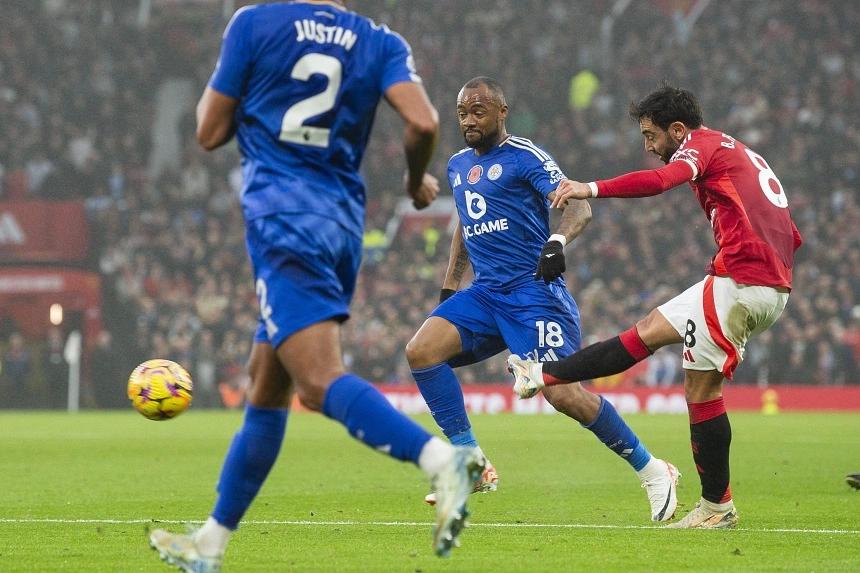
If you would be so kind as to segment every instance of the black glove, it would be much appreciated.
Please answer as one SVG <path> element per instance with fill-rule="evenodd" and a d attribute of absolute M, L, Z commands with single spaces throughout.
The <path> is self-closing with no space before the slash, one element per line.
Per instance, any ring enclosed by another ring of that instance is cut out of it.
<path fill-rule="evenodd" d="M 442 288 L 440 293 L 439 300 L 440 304 L 452 296 L 457 292 L 455 289 Z"/>
<path fill-rule="evenodd" d="M 565 272 L 566 268 L 565 260 L 562 243 L 554 240 L 545 243 L 540 254 L 535 274 L 535 281 L 543 279 L 546 285 L 558 278 Z"/>

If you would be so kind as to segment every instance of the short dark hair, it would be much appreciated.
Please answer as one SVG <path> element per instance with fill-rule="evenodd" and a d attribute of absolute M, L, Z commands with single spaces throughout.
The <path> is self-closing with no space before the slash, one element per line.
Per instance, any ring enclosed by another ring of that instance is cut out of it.
<path fill-rule="evenodd" d="M 483 85 L 487 87 L 490 92 L 498 101 L 502 105 L 507 105 L 504 91 L 500 83 L 494 79 L 486 76 L 478 76 L 468 81 L 463 87 L 463 89 L 467 89 L 477 88 Z"/>
<path fill-rule="evenodd" d="M 665 130 L 674 122 L 679 121 L 691 129 L 699 128 L 703 123 L 701 108 L 695 96 L 689 91 L 666 84 L 662 84 L 658 89 L 647 96 L 638 103 L 634 102 L 630 104 L 629 113 L 632 119 L 640 121 L 644 118 L 650 119 L 652 123 Z"/>

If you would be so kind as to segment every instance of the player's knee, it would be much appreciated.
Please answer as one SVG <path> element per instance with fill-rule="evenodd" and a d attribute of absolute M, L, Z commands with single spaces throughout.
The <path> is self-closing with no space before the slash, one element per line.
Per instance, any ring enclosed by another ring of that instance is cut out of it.
<path fill-rule="evenodd" d="M 546 399 L 557 411 L 583 423 L 589 421 L 588 411 L 589 407 L 587 392 L 582 387 L 579 383 L 544 388 L 543 394 Z"/>
<path fill-rule="evenodd" d="M 722 385 L 724 378 L 721 372 L 715 370 L 709 371 L 693 371 L 687 370 L 685 374 L 684 388 L 686 401 L 689 403 L 700 403 L 716 399 L 722 396 Z"/>
<path fill-rule="evenodd" d="M 583 424 L 588 424 L 594 421 L 600 409 L 600 397 L 587 390 L 580 383 L 544 388 L 544 395 L 553 407 L 561 413 Z"/>
<path fill-rule="evenodd" d="M 416 335 L 407 343 L 405 351 L 408 363 L 412 369 L 425 368 L 439 362 L 440 360 L 433 361 L 433 345 L 423 338 Z"/>
<path fill-rule="evenodd" d="M 308 384 L 297 387 L 297 395 L 302 405 L 306 408 L 312 411 L 321 411 L 324 403 L 327 385 Z"/>
<path fill-rule="evenodd" d="M 328 368 L 309 372 L 294 378 L 296 393 L 301 404 L 305 407 L 313 411 L 322 411 L 323 406 L 328 388 L 332 382 L 346 373 L 341 369 L 336 369 Z"/>

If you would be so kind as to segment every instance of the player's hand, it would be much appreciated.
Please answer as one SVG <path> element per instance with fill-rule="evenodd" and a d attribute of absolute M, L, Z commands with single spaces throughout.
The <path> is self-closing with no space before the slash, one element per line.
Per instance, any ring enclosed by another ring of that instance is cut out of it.
<path fill-rule="evenodd" d="M 540 255 L 535 273 L 535 281 L 543 280 L 545 284 L 548 284 L 562 275 L 566 269 L 566 265 L 563 250 L 563 246 L 561 242 L 553 240 L 554 241 L 547 241 L 543 247 Z"/>
<path fill-rule="evenodd" d="M 417 209 L 422 209 L 430 205 L 435 199 L 439 191 L 439 183 L 436 177 L 428 173 L 425 173 L 421 182 L 418 186 L 415 186 L 409 181 L 408 172 L 405 177 L 405 183 L 407 188 L 407 192 L 413 201 L 413 206 Z"/>
<path fill-rule="evenodd" d="M 591 197 L 591 189 L 587 184 L 571 180 L 565 179 L 560 183 L 558 187 L 554 192 L 551 205 L 552 208 L 562 208 L 566 203 L 568 199 L 586 199 Z"/>

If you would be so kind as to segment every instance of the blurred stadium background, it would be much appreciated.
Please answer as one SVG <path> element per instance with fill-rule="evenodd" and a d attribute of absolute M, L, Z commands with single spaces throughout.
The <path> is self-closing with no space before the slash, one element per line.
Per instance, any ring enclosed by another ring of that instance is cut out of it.
<path fill-rule="evenodd" d="M 240 178 L 236 147 L 206 155 L 194 143 L 193 107 L 213 67 L 226 18 L 243 2 L 209 0 L 0 0 L 4 20 L 0 35 L 0 408 L 125 408 L 125 379 L 135 365 L 150 357 L 171 358 L 186 366 L 196 379 L 195 407 L 239 407 L 245 362 L 258 312 L 244 250 L 243 225 L 237 200 Z M 752 342 L 732 388 L 749 408 L 809 407 L 811 397 L 825 397 L 822 407 L 860 407 L 860 212 L 857 190 L 860 179 L 860 9 L 855 1 L 749 2 L 745 0 L 474 0 L 466 3 L 425 0 L 355 0 L 349 6 L 403 33 L 412 44 L 419 70 L 444 123 L 433 172 L 440 177 L 450 154 L 462 147 L 453 109 L 458 88 L 473 75 L 491 75 L 504 84 L 511 107 L 508 131 L 534 140 L 553 154 L 569 177 L 588 181 L 655 164 L 644 154 L 636 125 L 626 117 L 626 106 L 666 79 L 695 91 L 703 104 L 706 124 L 733 134 L 765 155 L 787 190 L 794 217 L 805 239 L 795 271 L 795 293 L 778 325 Z M 344 343 L 352 369 L 387 388 L 404 409 L 418 409 L 402 349 L 435 303 L 447 261 L 452 203 L 442 199 L 428 212 L 415 213 L 402 201 L 400 125 L 392 111 L 381 108 L 363 169 L 369 188 L 365 260 Z M 685 187 L 660 198 L 626 202 L 595 201 L 593 223 L 568 251 L 568 286 L 580 304 L 586 342 L 614 335 L 675 292 L 699 280 L 713 249 L 711 234 L 692 194 Z M 596 382 L 599 389 L 648 402 L 650 395 L 681 396 L 678 350 L 669 348 L 625 376 Z M 479 384 L 508 382 L 501 356 L 460 373 L 477 390 L 468 398 L 487 412 L 512 407 L 509 395 L 481 393 Z"/>

